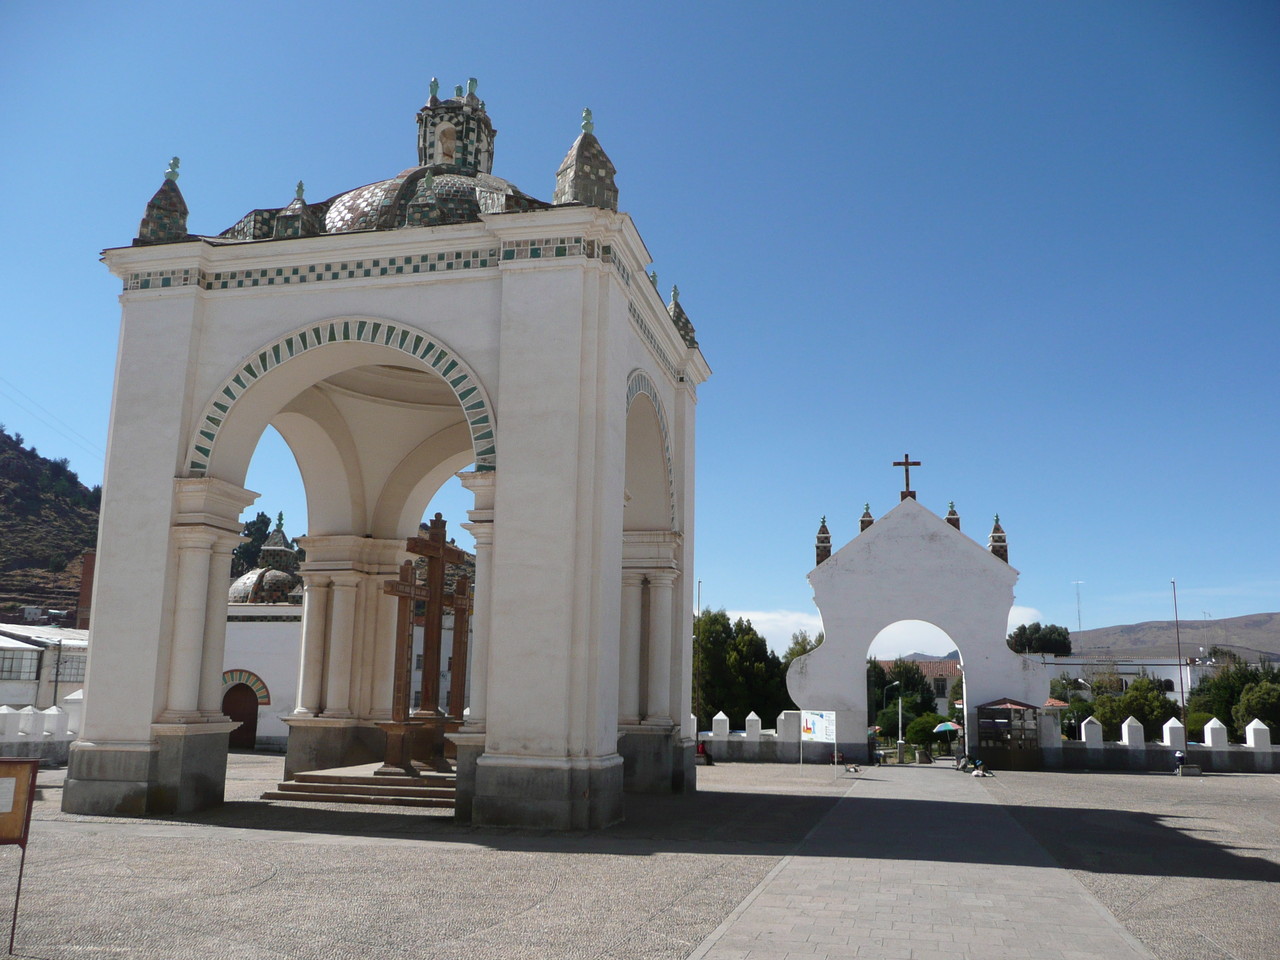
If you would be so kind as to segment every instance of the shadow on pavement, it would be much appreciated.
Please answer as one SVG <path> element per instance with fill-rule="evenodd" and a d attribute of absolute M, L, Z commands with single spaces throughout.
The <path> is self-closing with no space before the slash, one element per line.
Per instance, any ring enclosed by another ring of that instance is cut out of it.
<path fill-rule="evenodd" d="M 1280 882 L 1280 866 L 1264 858 L 1244 856 L 1178 830 L 1175 817 L 1133 811 L 932 800 L 709 791 L 687 796 L 627 796 L 627 821 L 608 829 L 570 833 L 474 827 L 455 823 L 447 813 L 432 814 L 320 809 L 255 801 L 228 803 L 216 810 L 161 820 L 219 827 L 469 844 L 495 849 L 643 855 L 694 850 L 731 855 L 784 855 L 938 861 L 987 865 L 1059 866 L 1098 873 L 1175 876 Z M 824 827 L 811 842 L 800 844 L 820 821 Z M 1031 844 L 1009 819 L 1013 818 L 1037 843 Z"/>

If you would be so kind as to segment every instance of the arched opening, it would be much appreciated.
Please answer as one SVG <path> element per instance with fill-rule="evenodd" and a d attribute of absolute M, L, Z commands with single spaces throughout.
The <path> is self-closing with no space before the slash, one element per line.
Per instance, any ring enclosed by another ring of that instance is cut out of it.
<path fill-rule="evenodd" d="M 269 717 L 270 737 L 293 742 L 297 722 L 315 718 L 349 718 L 365 729 L 391 716 L 395 672 L 396 600 L 383 589 L 405 556 L 405 539 L 421 535 L 421 521 L 439 512 L 448 518 L 447 536 L 461 550 L 474 552 L 474 542 L 461 525 L 476 499 L 455 477 L 460 470 L 492 468 L 496 458 L 491 408 L 474 374 L 450 351 L 421 334 L 373 321 L 340 321 L 299 332 L 256 354 L 258 362 L 239 390 L 234 377 L 193 446 L 193 470 L 203 457 L 205 475 L 234 482 L 239 475 L 261 498 L 244 512 L 246 522 L 264 510 L 274 523 L 278 512 L 286 515 L 285 535 L 307 552 L 298 572 L 300 598 L 292 611 L 236 611 L 243 623 L 229 623 L 226 657 L 253 658 L 244 665 L 269 676 L 279 709 Z M 451 661 L 450 615 L 445 614 L 441 650 L 442 692 L 447 697 L 454 676 L 468 686 Z M 356 763 L 374 759 L 379 740 L 353 732 L 342 756 Z M 423 609 L 414 610 L 417 654 L 423 653 Z M 422 691 L 422 662 L 417 658 L 416 690 Z"/>
<path fill-rule="evenodd" d="M 234 683 L 224 692 L 222 700 L 222 711 L 225 716 L 241 725 L 229 734 L 229 748 L 234 749 L 253 749 L 256 744 L 259 702 L 257 693 L 246 683 Z"/>
<path fill-rule="evenodd" d="M 451 164 L 455 162 L 456 150 L 456 130 L 451 124 L 441 123 L 436 127 L 437 157 L 437 162 L 445 164 Z"/>
<path fill-rule="evenodd" d="M 868 732 L 882 742 L 918 739 L 920 732 L 910 726 L 920 717 L 931 714 L 941 719 L 926 724 L 930 729 L 946 721 L 963 727 L 963 707 L 956 707 L 956 701 L 963 699 L 963 672 L 958 648 L 946 632 L 928 621 L 911 619 L 897 621 L 886 626 L 875 635 L 868 650 Z M 942 732 L 934 742 L 949 749 L 960 738 L 960 729 Z M 936 753 L 938 749 L 930 745 L 929 752 Z"/>

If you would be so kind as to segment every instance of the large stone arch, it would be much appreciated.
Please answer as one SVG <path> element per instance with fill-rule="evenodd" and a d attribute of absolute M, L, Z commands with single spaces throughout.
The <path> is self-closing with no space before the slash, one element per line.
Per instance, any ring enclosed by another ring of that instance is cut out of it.
<path fill-rule="evenodd" d="M 959 650 L 965 673 L 966 735 L 976 729 L 976 705 L 1002 696 L 1040 705 L 1048 694 L 1048 676 L 1039 661 L 1013 653 L 1005 642 L 1018 572 L 914 500 L 908 498 L 808 574 L 823 621 L 825 640 L 818 648 L 792 661 L 787 674 L 788 691 L 800 708 L 836 710 L 838 728 L 853 734 L 840 734 L 845 755 L 866 756 L 863 734 L 869 718 L 864 667 L 872 642 L 883 629 L 902 620 L 921 620 L 942 630 Z"/>
<path fill-rule="evenodd" d="M 665 409 L 656 387 L 646 372 L 636 369 L 628 376 L 627 393 L 626 481 L 629 500 L 624 518 L 626 527 L 636 529 L 657 529 L 660 523 L 671 529 L 675 528 L 674 476 L 670 432 Z M 665 514 L 660 520 L 659 511 Z"/>
<path fill-rule="evenodd" d="M 204 408 L 189 446 L 185 475 L 196 477 L 210 475 L 212 469 L 231 482 L 242 482 L 248 461 L 244 454 L 244 439 L 222 458 L 232 462 L 221 469 L 213 465 L 227 442 L 225 436 L 235 408 L 268 381 L 268 374 L 278 368 L 299 366 L 303 357 L 314 359 L 321 352 L 329 362 L 315 367 L 335 373 L 354 364 L 343 360 L 336 348 L 345 347 L 344 354 L 354 358 L 351 348 L 365 345 L 367 357 L 390 357 L 402 362 L 410 358 L 416 367 L 439 376 L 450 388 L 466 416 L 477 472 L 496 470 L 497 458 L 493 409 L 482 383 L 472 369 L 439 338 L 409 325 L 384 319 L 345 317 L 302 326 L 272 340 L 250 354 L 226 377 Z M 301 391 L 296 391 L 275 400 L 288 400 Z M 251 442 L 255 446 L 260 427 Z M 276 411 L 285 403 L 275 402 Z M 285 392 L 292 385 L 283 382 Z"/>

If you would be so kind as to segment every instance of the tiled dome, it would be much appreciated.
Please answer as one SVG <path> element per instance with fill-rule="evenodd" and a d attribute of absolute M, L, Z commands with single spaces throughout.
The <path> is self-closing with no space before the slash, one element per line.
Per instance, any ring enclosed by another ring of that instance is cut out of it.
<path fill-rule="evenodd" d="M 302 578 L 296 574 L 269 568 L 259 568 L 243 575 L 232 583 L 228 596 L 228 603 L 284 603 L 293 602 L 289 595 L 301 592 Z"/>

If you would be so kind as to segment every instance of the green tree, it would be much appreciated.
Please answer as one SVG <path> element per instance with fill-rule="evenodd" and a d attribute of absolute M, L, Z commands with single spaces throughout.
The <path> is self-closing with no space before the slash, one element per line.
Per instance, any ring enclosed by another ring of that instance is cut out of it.
<path fill-rule="evenodd" d="M 1235 708 L 1239 703 L 1246 687 L 1262 682 L 1280 683 L 1280 671 L 1270 664 L 1257 667 L 1247 664 L 1237 655 L 1229 651 L 1218 651 L 1218 658 L 1225 661 L 1214 673 L 1201 679 L 1188 694 L 1187 700 L 1188 712 L 1201 712 L 1210 714 L 1229 726 L 1234 737 L 1238 740 L 1243 738 L 1244 727 L 1235 721 Z"/>
<path fill-rule="evenodd" d="M 1119 739 L 1121 724 L 1131 716 L 1138 720 L 1143 726 L 1144 739 L 1148 741 L 1156 740 L 1161 736 L 1164 722 L 1179 715 L 1179 705 L 1171 700 L 1156 681 L 1148 677 L 1140 677 L 1132 682 L 1121 696 L 1108 693 L 1099 694 L 1093 701 L 1093 716 L 1103 725 L 1104 737 L 1109 740 Z"/>
<path fill-rule="evenodd" d="M 1233 711 L 1233 718 L 1237 727 L 1243 731 L 1252 720 L 1257 719 L 1266 724 L 1274 738 L 1280 731 L 1280 684 L 1265 680 L 1246 685 Z"/>
<path fill-rule="evenodd" d="M 1095 708 L 1094 704 L 1077 693 L 1072 695 L 1068 701 L 1068 706 L 1063 710 L 1062 721 L 1065 732 L 1075 740 L 1079 737 L 1080 724 L 1089 717 L 1094 715 Z"/>
<path fill-rule="evenodd" d="M 893 703 L 877 713 L 875 724 L 881 728 L 879 738 L 883 741 L 896 741 L 899 737 L 899 730 L 898 726 L 899 714 L 898 706 L 895 698 Z M 916 715 L 907 709 L 906 701 L 904 700 L 901 716 L 904 731 L 917 719 Z"/>
<path fill-rule="evenodd" d="M 896 697 L 900 691 L 904 698 L 904 709 L 915 717 L 934 711 L 936 699 L 932 685 L 916 662 L 899 657 L 890 666 L 886 672 L 886 687 L 897 681 L 901 686 L 901 690 L 895 686 L 889 695 Z"/>
<path fill-rule="evenodd" d="M 740 618 L 731 624 L 726 611 L 705 609 L 694 620 L 695 713 L 700 729 L 709 729 L 713 715 L 722 710 L 729 718 L 731 728 L 742 729 L 746 715 L 754 711 L 766 725 L 772 722 L 781 711 L 792 706 L 785 688 L 785 670 L 781 659 L 769 649 L 766 640 L 756 632 L 750 621 Z"/>
<path fill-rule="evenodd" d="M 1020 625 L 1006 637 L 1008 645 L 1016 653 L 1033 653 L 1050 654 L 1056 656 L 1068 656 L 1072 653 L 1069 632 L 1065 627 L 1050 624 L 1042 626 L 1038 621 L 1028 625 Z"/>
<path fill-rule="evenodd" d="M 945 723 L 947 719 L 935 713 L 924 713 L 913 720 L 906 728 L 904 739 L 909 743 L 920 746 L 948 739 L 946 732 L 935 732 L 935 728 L 940 724 Z"/>
<path fill-rule="evenodd" d="M 812 639 L 804 629 L 792 633 L 791 642 L 781 658 L 784 665 L 788 664 L 797 657 L 816 649 L 823 641 L 825 636 L 823 631 L 819 631 Z"/>
<path fill-rule="evenodd" d="M 948 719 L 963 724 L 964 720 L 964 678 L 962 673 L 952 682 L 948 694 Z M 955 705 L 961 703 L 960 708 Z"/>

